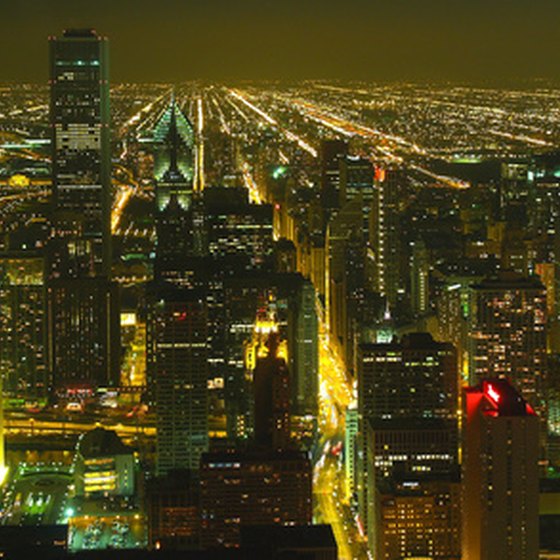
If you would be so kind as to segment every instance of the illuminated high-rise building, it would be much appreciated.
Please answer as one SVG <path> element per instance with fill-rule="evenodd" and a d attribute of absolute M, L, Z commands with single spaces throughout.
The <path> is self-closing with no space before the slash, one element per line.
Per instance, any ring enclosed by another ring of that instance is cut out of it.
<path fill-rule="evenodd" d="M 546 417 L 544 399 L 547 352 L 547 313 L 546 290 L 537 277 L 525 277 L 512 272 L 501 272 L 495 277 L 486 279 L 472 286 L 470 292 L 468 320 L 469 370 L 470 383 L 475 384 L 484 378 L 491 376 L 507 378 L 533 406 L 543 421 Z"/>
<path fill-rule="evenodd" d="M 154 129 L 154 167 L 156 198 L 155 218 L 156 230 L 156 255 L 154 265 L 154 277 L 158 280 L 166 280 L 182 286 L 199 287 L 204 281 L 204 268 L 200 262 L 205 253 L 204 219 L 199 198 L 193 195 L 192 150 L 189 143 L 193 141 L 192 126 L 173 100 L 171 104 L 164 112 Z"/>
<path fill-rule="evenodd" d="M 100 386 L 106 386 L 118 383 L 120 359 L 119 315 L 117 311 L 118 292 L 115 285 L 110 283 L 105 277 L 86 277 L 78 279 L 70 278 L 63 278 L 50 281 L 47 286 L 49 353 L 49 372 L 52 372 L 54 383 L 57 390 L 80 390 L 91 391 Z"/>
<path fill-rule="evenodd" d="M 120 350 L 116 294 L 109 281 L 111 270 L 111 177 L 108 54 L 108 40 L 90 29 L 66 30 L 61 38 L 50 38 L 50 107 L 53 191 L 52 235 L 47 248 L 48 259 L 47 274 L 49 366 L 55 387 L 60 390 L 77 385 L 91 388 L 112 383 L 117 377 Z"/>
<path fill-rule="evenodd" d="M 399 197 L 404 175 L 400 170 L 381 170 L 376 171 L 374 206 L 372 219 L 373 225 L 370 235 L 376 263 L 375 283 L 377 291 L 386 297 L 392 307 L 396 303 L 399 290 L 401 286 L 400 267 L 401 248 L 399 206 Z"/>
<path fill-rule="evenodd" d="M 429 308 L 429 257 L 427 249 L 424 242 L 422 240 L 414 242 L 412 250 L 411 269 L 411 276 L 410 280 L 411 284 L 411 302 L 413 311 L 418 317 L 426 314 Z"/>
<path fill-rule="evenodd" d="M 345 489 L 347 501 L 353 499 L 355 493 L 357 476 L 356 472 L 357 466 L 358 444 L 358 410 L 356 404 L 349 406 L 346 411 L 345 420 L 344 458 L 345 478 Z"/>
<path fill-rule="evenodd" d="M 355 484 L 361 521 L 368 532 L 370 551 L 374 552 L 377 540 L 377 487 L 380 482 L 395 476 L 422 476 L 450 474 L 457 465 L 458 448 L 456 415 L 458 381 L 456 352 L 452 344 L 435 342 L 428 333 L 411 333 L 399 341 L 382 344 L 364 344 L 359 347 L 358 360 L 358 466 Z"/>
<path fill-rule="evenodd" d="M 340 184 L 341 198 L 343 202 L 349 201 L 361 195 L 366 202 L 368 202 L 370 207 L 374 196 L 374 169 L 371 160 L 357 156 L 348 156 L 340 160 L 340 169 L 341 173 L 340 180 Z"/>
<path fill-rule="evenodd" d="M 418 480 L 413 477 L 408 477 L 395 481 L 387 481 L 380 485 L 378 500 L 379 530 L 376 535 L 376 558 L 387 560 L 399 558 L 425 558 L 447 560 L 461 558 L 461 541 L 460 537 L 461 517 L 460 482 L 452 478 L 441 476 L 433 480 Z"/>
<path fill-rule="evenodd" d="M 273 233 L 273 218 L 272 207 L 266 204 L 258 205 L 249 203 L 247 189 L 243 188 L 234 188 L 213 187 L 205 189 L 203 193 L 208 242 L 208 252 L 213 260 L 219 260 L 222 266 L 229 270 L 233 268 L 238 272 L 259 269 L 272 269 L 274 248 Z"/>
<path fill-rule="evenodd" d="M 50 111 L 53 182 L 53 217 L 54 235 L 51 243 L 52 275 L 91 276 L 110 276 L 111 258 L 111 178 L 108 40 L 90 29 L 64 30 L 63 37 L 50 37 Z"/>
<path fill-rule="evenodd" d="M 169 284 L 152 286 L 148 306 L 147 333 L 147 363 L 148 387 L 151 403 L 155 406 L 157 435 L 156 440 L 156 469 L 159 477 L 175 469 L 198 470 L 201 454 L 208 449 L 208 330 L 206 305 L 204 294 Z"/>
<path fill-rule="evenodd" d="M 463 445 L 462 480 L 463 487 L 462 512 L 463 521 L 462 538 L 462 557 L 466 560 L 487 560 L 501 558 L 512 560 L 536 560 L 539 556 L 539 421 L 533 410 L 514 387 L 506 380 L 491 379 L 482 381 L 480 385 L 467 389 L 465 393 L 465 415 Z"/>
<path fill-rule="evenodd" d="M 188 118 L 183 114 L 174 97 L 163 111 L 159 117 L 150 140 L 153 144 L 154 158 L 154 177 L 159 182 L 163 180 L 166 174 L 171 171 L 180 173 L 187 183 L 192 187 L 194 176 L 194 166 L 195 136 L 194 129 Z M 157 196 L 158 206 L 164 207 L 169 195 L 164 188 L 160 188 Z M 185 206 L 185 202 L 180 200 L 181 205 Z"/>
<path fill-rule="evenodd" d="M 363 238 L 361 229 L 362 219 L 363 202 L 361 197 L 356 197 L 339 210 L 336 216 L 331 219 L 327 227 L 325 272 L 326 294 L 326 310 L 329 327 L 333 340 L 341 350 L 345 350 L 347 340 L 348 322 L 347 311 L 348 299 L 346 291 L 348 275 L 356 272 L 362 267 L 366 256 L 358 262 L 350 263 L 348 257 L 348 249 L 351 244 L 356 243 L 363 247 Z"/>
<path fill-rule="evenodd" d="M 298 275 L 296 279 L 293 297 L 289 299 L 288 335 L 288 349 L 293 410 L 297 415 L 316 417 L 318 412 L 319 368 L 318 329 L 318 321 L 316 309 L 316 293 L 312 283 L 308 279 L 303 279 Z"/>
<path fill-rule="evenodd" d="M 277 355 L 279 343 L 277 334 L 271 333 L 267 341 L 268 355 L 256 358 L 256 365 L 253 373 L 254 401 L 255 405 L 254 426 L 255 441 L 257 445 L 276 450 L 286 449 L 290 441 L 290 382 L 289 373 L 286 362 L 283 358 Z"/>
<path fill-rule="evenodd" d="M 403 337 L 401 341 L 382 344 L 365 344 L 360 347 L 358 377 L 358 390 L 360 415 L 364 418 L 379 420 L 422 419 L 433 419 L 454 420 L 457 408 L 457 397 L 458 379 L 456 353 L 452 344 L 435 342 L 429 333 L 412 333 Z"/>
<path fill-rule="evenodd" d="M 38 256 L 19 253 L 5 253 L 0 256 L 0 369 L 4 377 L 4 389 L 8 392 L 25 396 L 45 397 L 47 393 L 49 384 L 47 369 L 46 295 L 44 277 L 44 259 Z"/>
<path fill-rule="evenodd" d="M 254 450 L 229 452 L 211 452 L 203 455 L 201 463 L 200 486 L 201 500 L 200 504 L 202 529 L 201 534 L 201 545 L 206 548 L 227 547 L 239 546 L 240 541 L 240 531 L 244 526 L 265 525 L 310 525 L 312 518 L 312 472 L 310 460 L 305 453 L 293 450 L 278 452 Z"/>
<path fill-rule="evenodd" d="M 348 156 L 340 160 L 340 197 L 342 206 L 346 203 L 359 197 L 362 201 L 363 225 L 363 236 L 365 240 L 369 240 L 369 234 L 371 215 L 375 193 L 374 186 L 374 168 L 370 160 L 357 156 Z"/>
<path fill-rule="evenodd" d="M 331 139 L 322 141 L 320 151 L 321 177 L 321 199 L 323 208 L 329 211 L 339 208 L 341 203 L 340 185 L 341 181 L 340 162 L 348 155 L 348 143 L 343 140 L 335 140 Z"/>

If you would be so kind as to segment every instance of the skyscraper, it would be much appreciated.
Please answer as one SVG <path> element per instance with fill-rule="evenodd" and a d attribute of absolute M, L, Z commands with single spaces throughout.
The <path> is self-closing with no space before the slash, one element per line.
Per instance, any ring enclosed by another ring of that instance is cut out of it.
<path fill-rule="evenodd" d="M 289 374 L 285 360 L 277 356 L 278 342 L 277 335 L 273 333 L 268 338 L 268 355 L 257 359 L 253 375 L 253 383 L 255 395 L 255 440 L 257 444 L 276 450 L 285 449 L 289 443 L 290 437 L 290 383 Z"/>
<path fill-rule="evenodd" d="M 156 180 L 156 206 L 155 210 L 156 226 L 156 257 L 154 265 L 154 275 L 157 280 L 166 280 L 180 285 L 195 286 L 201 282 L 200 266 L 197 258 L 204 254 L 204 239 L 203 222 L 197 223 L 200 207 L 200 200 L 193 196 L 193 131 L 192 126 L 173 99 L 170 104 L 160 117 L 153 132 L 154 162 L 154 176 Z"/>
<path fill-rule="evenodd" d="M 50 106 L 53 194 L 52 217 L 52 235 L 48 245 L 47 292 L 48 301 L 49 365 L 57 390 L 76 384 L 91 387 L 110 384 L 117 375 L 119 357 L 118 324 L 114 289 L 110 286 L 111 258 L 111 177 L 108 60 L 108 40 L 90 29 L 66 30 L 61 38 L 50 37 L 50 73 L 51 99 Z"/>
<path fill-rule="evenodd" d="M 4 373 L 4 390 L 22 395 L 40 397 L 46 396 L 49 384 L 47 372 L 46 346 L 46 306 L 44 276 L 44 259 L 35 254 L 7 253 L 0 255 L 0 370 Z"/>
<path fill-rule="evenodd" d="M 340 198 L 340 161 L 348 155 L 348 142 L 341 140 L 322 140 L 320 152 L 321 176 L 321 199 L 323 208 L 329 211 L 339 208 L 341 203 Z"/>
<path fill-rule="evenodd" d="M 465 393 L 466 417 L 464 427 L 463 458 L 463 511 L 462 552 L 464 560 L 486 560 L 501 558 L 512 560 L 536 560 L 539 555 L 538 529 L 539 525 L 538 419 L 533 410 L 508 381 L 494 379 L 482 381 L 480 385 L 466 389 Z"/>
<path fill-rule="evenodd" d="M 111 178 L 108 40 L 90 29 L 73 29 L 64 31 L 63 37 L 50 37 L 50 83 L 51 89 L 50 112 L 53 176 L 54 241 L 58 245 L 52 261 L 53 275 L 70 273 L 74 277 L 86 275 L 93 276 L 110 276 L 111 256 L 110 222 L 111 212 Z"/>
<path fill-rule="evenodd" d="M 147 328 L 147 366 L 149 395 L 155 405 L 157 436 L 156 442 L 157 460 L 156 470 L 159 477 L 175 469 L 198 470 L 201 454 L 208 449 L 208 369 L 207 314 L 204 294 L 168 284 L 164 286 L 154 285 L 149 298 Z"/>
<path fill-rule="evenodd" d="M 340 192 L 341 206 L 355 198 L 360 197 L 362 201 L 363 223 L 363 236 L 365 240 L 369 240 L 369 234 L 371 214 L 375 192 L 374 189 L 374 168 L 370 160 L 357 156 L 348 156 L 340 160 Z"/>
<path fill-rule="evenodd" d="M 457 464 L 457 425 L 456 418 L 458 381 L 456 352 L 452 345 L 434 341 L 428 333 L 412 333 L 397 341 L 386 344 L 364 344 L 359 347 L 358 362 L 358 448 L 359 464 L 356 486 L 361 519 L 367 529 L 370 549 L 373 554 L 378 538 L 378 519 L 376 512 L 379 506 L 377 488 L 380 482 L 385 482 L 395 476 L 421 476 L 451 473 Z"/>
<path fill-rule="evenodd" d="M 537 277 L 524 277 L 516 273 L 506 271 L 473 285 L 470 291 L 468 321 L 469 371 L 470 383 L 475 384 L 484 378 L 491 376 L 501 377 L 509 379 L 517 390 L 531 403 L 543 421 L 546 417 L 544 392 L 546 369 L 546 331 L 547 323 L 546 290 Z"/>
<path fill-rule="evenodd" d="M 411 263 L 411 304 L 413 312 L 418 316 L 425 314 L 429 308 L 429 256 L 424 241 L 420 240 L 413 243 Z"/>
<path fill-rule="evenodd" d="M 154 177 L 159 183 L 169 171 L 178 172 L 184 178 L 185 182 L 191 186 L 191 191 L 194 178 L 194 161 L 195 139 L 194 129 L 188 118 L 183 113 L 173 97 L 167 107 L 161 114 L 153 130 L 152 138 L 154 157 Z M 165 206 L 165 200 L 170 197 L 161 189 L 158 193 L 158 204 L 161 208 Z M 181 199 L 181 205 L 186 205 Z"/>
<path fill-rule="evenodd" d="M 311 281 L 304 279 L 294 298 L 294 302 L 291 307 L 296 309 L 290 310 L 288 321 L 288 327 L 291 331 L 288 335 L 288 346 L 291 375 L 292 399 L 296 406 L 295 414 L 317 416 L 318 408 L 317 404 L 319 384 L 318 374 L 319 366 L 318 339 L 318 320 L 316 310 L 316 293 Z"/>
<path fill-rule="evenodd" d="M 372 219 L 373 225 L 370 235 L 376 263 L 376 288 L 378 292 L 386 297 L 392 307 L 395 303 L 400 286 L 400 263 L 401 249 L 399 208 L 398 204 L 401 184 L 404 176 L 400 170 L 389 169 L 376 171 L 374 206 Z"/>
<path fill-rule="evenodd" d="M 248 450 L 232 452 L 211 452 L 203 455 L 201 463 L 201 516 L 202 522 L 201 545 L 209 548 L 238 546 L 240 541 L 240 529 L 248 525 L 310 525 L 312 517 L 312 475 L 310 459 L 304 453 L 293 450 L 280 452 Z"/>

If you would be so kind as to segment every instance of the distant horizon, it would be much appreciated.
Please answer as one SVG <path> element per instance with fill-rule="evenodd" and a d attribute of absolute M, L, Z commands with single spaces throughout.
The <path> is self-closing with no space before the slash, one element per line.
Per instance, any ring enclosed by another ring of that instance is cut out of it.
<path fill-rule="evenodd" d="M 314 83 L 339 84 L 348 86 L 357 85 L 376 87 L 390 86 L 447 87 L 459 87 L 489 89 L 513 89 L 526 90 L 546 88 L 560 89 L 560 79 L 546 78 L 533 78 L 504 80 L 500 82 L 488 80 L 473 80 L 469 81 L 457 79 L 379 79 L 375 80 L 330 78 L 301 78 L 297 79 L 281 78 L 237 78 L 209 79 L 195 78 L 180 80 L 116 80 L 111 76 L 110 83 L 111 87 L 126 85 L 158 85 L 175 87 L 190 84 L 198 83 L 205 86 L 210 85 L 226 85 L 233 86 L 238 85 L 277 84 L 284 87 L 306 83 Z M 0 79 L 0 85 L 42 86 L 49 87 L 48 78 L 44 80 L 36 80 L 20 81 L 16 79 Z"/>

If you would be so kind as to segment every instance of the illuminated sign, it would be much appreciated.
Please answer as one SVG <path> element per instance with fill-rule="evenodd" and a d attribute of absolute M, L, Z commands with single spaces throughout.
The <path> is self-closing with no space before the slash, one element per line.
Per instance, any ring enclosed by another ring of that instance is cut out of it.
<path fill-rule="evenodd" d="M 494 388 L 491 384 L 487 384 L 486 387 L 486 393 L 489 398 L 496 404 L 499 403 L 501 396 Z"/>

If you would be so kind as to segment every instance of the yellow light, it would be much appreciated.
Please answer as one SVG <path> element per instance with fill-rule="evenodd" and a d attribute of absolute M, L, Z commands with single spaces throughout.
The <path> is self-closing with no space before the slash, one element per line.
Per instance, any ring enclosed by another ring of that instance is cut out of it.
<path fill-rule="evenodd" d="M 126 312 L 120 314 L 120 323 L 122 327 L 129 326 L 134 326 L 137 324 L 137 320 L 136 313 L 132 312 Z"/>
<path fill-rule="evenodd" d="M 9 186 L 12 187 L 17 188 L 25 188 L 29 186 L 30 184 L 30 179 L 26 176 L 22 174 L 15 174 L 10 177 L 9 182 Z"/>
<path fill-rule="evenodd" d="M 0 467 L 0 487 L 3 486 L 7 479 L 7 476 L 9 471 L 9 467 L 5 466 L 1 466 L 3 467 Z"/>

